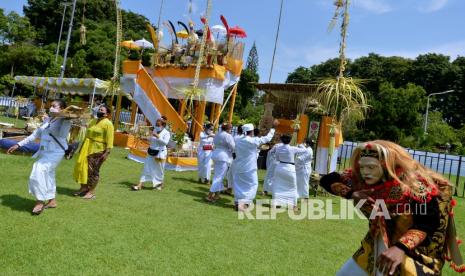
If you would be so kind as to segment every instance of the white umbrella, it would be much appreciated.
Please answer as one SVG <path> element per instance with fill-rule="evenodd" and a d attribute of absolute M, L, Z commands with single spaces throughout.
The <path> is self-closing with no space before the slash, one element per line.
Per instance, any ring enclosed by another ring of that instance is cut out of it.
<path fill-rule="evenodd" d="M 216 33 L 221 35 L 225 35 L 227 32 L 225 27 L 221 25 L 215 25 L 210 28 L 213 33 Z"/>
<path fill-rule="evenodd" d="M 148 49 L 146 48 L 154 49 L 154 45 L 148 41 L 143 38 L 143 39 L 138 40 L 133 43 L 135 44 L 143 49 Z"/>

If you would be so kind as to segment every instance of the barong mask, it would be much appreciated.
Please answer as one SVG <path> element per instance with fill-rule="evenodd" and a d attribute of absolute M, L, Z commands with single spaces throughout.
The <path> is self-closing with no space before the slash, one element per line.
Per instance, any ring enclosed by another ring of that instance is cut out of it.
<path fill-rule="evenodd" d="M 384 162 L 384 157 L 386 154 L 386 150 L 379 145 L 375 145 L 370 143 L 366 143 L 361 146 L 360 158 L 358 163 L 360 175 L 364 182 L 368 185 L 374 185 L 386 179 L 386 172 Z"/>

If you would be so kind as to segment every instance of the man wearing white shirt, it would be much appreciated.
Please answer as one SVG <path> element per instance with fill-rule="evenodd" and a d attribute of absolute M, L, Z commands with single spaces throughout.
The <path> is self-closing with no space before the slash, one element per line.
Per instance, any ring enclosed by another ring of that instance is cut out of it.
<path fill-rule="evenodd" d="M 297 154 L 295 160 L 297 186 L 298 198 L 309 199 L 309 186 L 310 178 L 312 171 L 312 164 L 313 154 L 312 145 L 313 143 L 310 138 L 306 138 L 303 144 L 299 145 L 299 148 L 302 148 L 306 149 L 306 152 Z"/>
<path fill-rule="evenodd" d="M 278 143 L 273 146 L 273 148 L 268 151 L 266 161 L 266 172 L 263 187 L 263 194 L 266 195 L 271 194 L 272 190 L 272 183 L 276 166 L 278 162 L 276 160 L 275 152 L 276 148 L 283 144 L 282 143 Z"/>
<path fill-rule="evenodd" d="M 199 145 L 197 151 L 198 169 L 199 183 L 203 183 L 207 184 L 210 182 L 211 170 L 211 160 L 213 148 L 213 140 L 215 136 L 213 133 L 213 124 L 210 123 L 205 126 L 205 130 L 200 133 L 200 140 Z"/>
<path fill-rule="evenodd" d="M 291 136 L 284 133 L 280 138 L 282 145 L 274 148 L 277 164 L 274 173 L 272 187 L 272 196 L 273 194 L 272 206 L 287 206 L 290 208 L 297 208 L 297 198 L 298 196 L 296 178 L 295 156 L 298 154 L 303 154 L 307 152 L 307 149 L 293 146 L 290 146 Z"/>
<path fill-rule="evenodd" d="M 215 146 L 215 148 L 212 154 L 212 159 L 214 162 L 214 174 L 212 183 L 208 197 L 206 199 L 207 201 L 214 202 L 219 199 L 219 193 L 224 190 L 223 180 L 228 173 L 231 164 L 233 159 L 232 156 L 235 146 L 234 139 L 230 133 L 232 128 L 231 124 L 226 123 L 221 126 L 221 132 L 216 135 L 213 141 Z"/>
<path fill-rule="evenodd" d="M 273 127 L 266 136 L 260 137 L 253 137 L 253 131 L 254 129 L 253 124 L 245 124 L 242 128 L 245 135 L 236 139 L 235 154 L 237 155 L 232 164 L 233 183 L 235 203 L 238 208 L 238 210 L 243 211 L 255 198 L 258 186 L 257 165 L 257 160 L 256 156 L 257 148 L 261 145 L 270 142 L 274 136 L 275 130 Z M 279 123 L 276 119 L 273 124 L 275 128 Z"/>
<path fill-rule="evenodd" d="M 231 166 L 230 167 L 229 171 L 228 169 L 227 178 L 227 189 L 223 192 L 228 195 L 232 195 L 233 185 L 233 178 Z M 236 143 L 239 138 L 243 137 L 243 134 L 242 125 L 240 125 L 237 127 L 237 131 L 233 138 L 234 139 L 234 143 Z M 233 154 L 233 159 L 235 159 L 235 151 L 233 151 L 232 156 Z"/>

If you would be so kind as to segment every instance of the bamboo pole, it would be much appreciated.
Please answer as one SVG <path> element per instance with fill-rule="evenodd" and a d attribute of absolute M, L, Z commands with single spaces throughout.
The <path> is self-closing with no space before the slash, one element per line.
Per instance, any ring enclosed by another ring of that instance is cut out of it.
<path fill-rule="evenodd" d="M 212 103 L 211 106 L 210 116 L 209 120 L 211 123 L 215 123 L 214 122 L 215 117 L 216 119 L 217 109 L 218 104 L 214 103 Z"/>
<path fill-rule="evenodd" d="M 136 122 L 137 116 L 137 108 L 138 110 L 136 102 L 133 99 L 131 102 L 131 112 L 130 123 L 134 126 Z"/>
<path fill-rule="evenodd" d="M 178 101 L 177 99 L 178 107 L 178 111 L 177 109 L 178 114 L 181 114 L 182 106 L 182 105 L 184 101 L 184 99 L 179 99 Z"/>
<path fill-rule="evenodd" d="M 213 118 L 214 129 L 217 129 L 219 124 L 219 119 L 221 115 L 220 109 L 221 111 L 221 105 L 219 104 L 215 104 L 215 116 Z"/>
<path fill-rule="evenodd" d="M 187 104 L 187 100 L 182 100 L 181 108 L 179 114 L 182 118 L 184 118 L 186 111 Z"/>
<path fill-rule="evenodd" d="M 228 116 L 228 122 L 231 123 L 232 123 L 232 119 L 234 110 L 235 102 L 237 92 L 237 88 L 238 84 L 237 82 L 232 89 L 231 93 L 233 93 L 232 96 L 230 108 Z"/>
<path fill-rule="evenodd" d="M 121 108 L 122 100 L 122 92 L 118 93 L 116 107 L 115 117 L 114 121 L 114 125 L 117 131 L 119 125 L 120 119 Z"/>
<path fill-rule="evenodd" d="M 196 126 L 197 114 L 198 102 L 196 101 L 193 102 L 193 107 L 194 113 L 190 115 L 191 117 L 191 121 L 190 134 L 194 137 L 197 125 Z M 192 112 L 191 110 L 190 112 Z"/>
<path fill-rule="evenodd" d="M 206 103 L 206 101 L 202 101 L 197 106 L 195 115 L 196 119 L 193 123 L 196 125 L 194 135 L 194 141 L 198 141 L 200 136 L 200 132 L 202 131 L 205 115 Z"/>

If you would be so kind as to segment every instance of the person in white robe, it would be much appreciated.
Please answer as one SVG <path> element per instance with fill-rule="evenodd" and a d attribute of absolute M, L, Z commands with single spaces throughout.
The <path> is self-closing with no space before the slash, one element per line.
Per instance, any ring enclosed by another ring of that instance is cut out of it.
<path fill-rule="evenodd" d="M 224 186 L 223 181 L 225 177 L 227 177 L 233 158 L 232 153 L 234 152 L 235 144 L 234 139 L 231 134 L 231 130 L 232 128 L 231 124 L 226 123 L 222 125 L 220 133 L 215 136 L 214 141 L 215 148 L 212 154 L 212 159 L 214 163 L 214 174 L 212 183 L 208 197 L 206 199 L 207 201 L 214 202 L 218 200 L 220 192 L 224 190 Z"/>
<path fill-rule="evenodd" d="M 277 162 L 272 183 L 272 207 L 282 206 L 286 206 L 289 208 L 296 208 L 298 195 L 297 190 L 295 158 L 296 154 L 303 154 L 308 150 L 306 149 L 288 145 L 291 140 L 291 135 L 283 134 L 280 139 L 283 144 L 274 148 Z"/>
<path fill-rule="evenodd" d="M 260 130 L 257 128 L 255 128 L 254 131 L 254 137 L 260 137 Z M 257 149 L 256 156 L 257 154 L 257 160 L 258 160 L 260 155 L 261 149 L 259 146 Z"/>
<path fill-rule="evenodd" d="M 211 172 L 211 166 L 212 168 L 211 160 L 213 149 L 213 140 L 215 136 L 213 133 L 213 124 L 208 123 L 205 127 L 204 131 L 200 132 L 200 140 L 199 145 L 197 151 L 198 171 L 199 183 L 204 183 L 208 184 L 210 182 Z"/>
<path fill-rule="evenodd" d="M 261 145 L 270 142 L 274 136 L 275 130 L 273 127 L 266 136 L 260 137 L 253 137 L 253 130 L 254 128 L 252 124 L 246 124 L 242 127 L 244 135 L 236 140 L 235 153 L 237 157 L 233 160 L 232 167 L 234 198 L 235 204 L 239 211 L 243 211 L 255 198 L 258 186 L 257 165 L 257 160 L 256 156 L 257 148 Z M 279 123 L 276 119 L 272 125 L 276 127 Z"/>
<path fill-rule="evenodd" d="M 301 148 L 306 149 L 306 152 L 297 154 L 295 159 L 296 175 L 298 198 L 305 199 L 309 199 L 309 188 L 310 178 L 312 171 L 312 167 L 313 153 L 312 146 L 313 144 L 311 138 L 306 138 L 303 144 L 301 144 L 297 147 Z"/>
<path fill-rule="evenodd" d="M 29 180 L 29 191 L 37 200 L 32 211 L 33 215 L 39 215 L 44 209 L 57 207 L 56 194 L 56 169 L 58 165 L 64 157 L 65 151 L 68 147 L 67 139 L 71 126 L 71 121 L 63 118 L 47 118 L 42 125 L 38 128 L 29 136 L 15 145 L 8 149 L 7 154 L 12 153 L 19 148 L 40 138 L 40 145 L 39 150 L 32 156 L 38 160 L 33 165 Z M 61 111 L 67 107 L 65 101 L 59 99 L 53 101 L 50 108 L 50 113 L 56 113 Z"/>
<path fill-rule="evenodd" d="M 162 119 L 158 119 L 156 122 L 155 128 L 150 139 L 150 144 L 148 152 L 152 152 L 154 155 L 147 154 L 147 156 L 144 162 L 144 167 L 140 179 L 139 184 L 132 186 L 132 189 L 136 191 L 141 190 L 144 182 L 152 182 L 153 188 L 159 190 L 163 189 L 164 177 L 164 169 L 167 156 L 167 144 L 169 143 L 171 135 L 169 131 L 166 128 L 166 121 Z"/>
<path fill-rule="evenodd" d="M 274 144 L 273 148 L 268 151 L 266 161 L 266 172 L 264 180 L 263 189 L 263 195 L 267 195 L 272 193 L 272 183 L 274 175 L 274 173 L 277 163 L 275 153 L 276 147 L 279 147 L 283 143 L 279 143 L 275 145 Z M 275 148 L 274 150 L 272 149 Z"/>
<path fill-rule="evenodd" d="M 223 192 L 228 195 L 232 195 L 233 193 L 233 179 L 232 168 L 231 170 L 232 163 L 230 167 L 226 176 L 227 178 L 227 189 Z M 237 131 L 236 134 L 232 137 L 234 138 L 234 142 L 236 145 L 237 140 L 242 137 L 244 136 L 242 128 L 242 124 L 237 127 Z M 233 156 L 233 160 L 234 160 L 236 155 L 234 150 L 232 154 Z"/>

